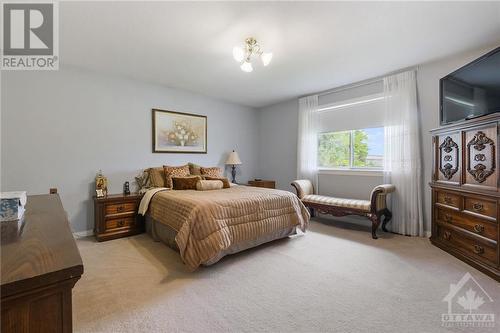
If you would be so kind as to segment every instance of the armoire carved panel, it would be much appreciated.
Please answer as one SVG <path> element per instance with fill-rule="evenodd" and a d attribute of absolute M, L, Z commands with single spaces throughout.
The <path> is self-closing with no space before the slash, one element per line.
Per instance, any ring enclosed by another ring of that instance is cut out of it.
<path fill-rule="evenodd" d="M 437 152 L 437 161 L 438 162 L 436 179 L 440 181 L 455 183 L 460 183 L 460 159 L 461 150 L 460 148 L 461 144 L 460 133 L 456 132 L 454 133 L 447 133 L 442 135 L 437 138 L 437 143 L 438 147 Z"/>
<path fill-rule="evenodd" d="M 497 183 L 496 156 L 497 134 L 497 126 L 496 125 L 485 127 L 475 128 L 465 131 L 466 147 L 466 171 L 465 184 L 473 186 L 481 186 L 487 188 L 496 189 Z"/>

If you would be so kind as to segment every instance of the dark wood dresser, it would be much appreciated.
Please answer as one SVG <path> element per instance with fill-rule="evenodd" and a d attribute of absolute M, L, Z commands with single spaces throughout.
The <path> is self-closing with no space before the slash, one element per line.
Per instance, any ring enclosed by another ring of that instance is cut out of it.
<path fill-rule="evenodd" d="M 7 231 L 2 225 L 1 260 L 1 333 L 16 332 L 72 332 L 72 289 L 83 273 L 83 264 L 69 225 L 66 213 L 57 194 L 28 196 L 23 226 L 20 233 L 16 228 Z"/>
<path fill-rule="evenodd" d="M 271 180 L 252 180 L 248 182 L 249 187 L 250 186 L 257 187 L 261 187 L 266 188 L 275 189 L 275 181 Z"/>
<path fill-rule="evenodd" d="M 500 152 L 498 145 L 500 115 L 489 115 L 482 118 L 440 128 L 432 131 L 434 151 L 433 178 L 430 184 L 432 191 L 432 231 L 431 242 L 437 246 L 494 278 L 500 282 L 499 220 L 500 200 L 499 174 L 498 169 Z"/>
<path fill-rule="evenodd" d="M 133 235 L 144 232 L 145 228 L 143 218 L 138 215 L 138 208 L 142 195 L 135 193 L 128 194 L 130 195 L 115 194 L 100 198 L 94 197 L 94 205 L 95 223 L 94 232 L 98 241 L 104 241 Z"/>

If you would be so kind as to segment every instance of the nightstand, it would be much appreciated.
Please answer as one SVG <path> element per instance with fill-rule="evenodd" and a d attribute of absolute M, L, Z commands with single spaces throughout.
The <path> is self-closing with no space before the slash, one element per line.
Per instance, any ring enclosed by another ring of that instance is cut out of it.
<path fill-rule="evenodd" d="M 144 220 L 142 216 L 138 215 L 138 208 L 142 196 L 134 192 L 129 195 L 119 194 L 110 195 L 100 198 L 94 197 L 94 211 L 95 221 L 94 232 L 98 241 L 103 241 L 133 235 L 144 232 Z"/>
<path fill-rule="evenodd" d="M 249 187 L 250 186 L 257 187 L 261 187 L 266 188 L 275 189 L 275 181 L 271 180 L 252 180 L 248 182 Z"/>

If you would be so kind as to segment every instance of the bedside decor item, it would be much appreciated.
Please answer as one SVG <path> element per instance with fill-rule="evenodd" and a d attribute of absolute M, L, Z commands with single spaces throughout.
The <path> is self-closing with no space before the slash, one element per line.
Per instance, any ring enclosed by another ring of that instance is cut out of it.
<path fill-rule="evenodd" d="M 260 45 L 254 37 L 250 37 L 245 39 L 245 43 L 244 48 L 237 46 L 233 48 L 233 57 L 237 62 L 241 64 L 240 69 L 245 72 L 253 72 L 253 67 L 251 62 L 253 56 L 259 56 L 264 66 L 268 66 L 271 61 L 273 56 L 272 52 L 263 52 Z"/>
<path fill-rule="evenodd" d="M 100 170 L 95 179 L 96 193 L 97 197 L 103 197 L 107 195 L 107 178 L 103 176 L 102 171 Z"/>
<path fill-rule="evenodd" d="M 144 232 L 144 221 L 138 214 L 138 208 L 143 195 L 136 193 L 132 193 L 128 195 L 118 194 L 110 194 L 103 198 L 94 197 L 94 215 L 95 221 L 94 232 L 98 241 L 103 241 L 132 235 Z"/>
<path fill-rule="evenodd" d="M 130 193 L 130 186 L 128 181 L 127 180 L 124 184 L 124 193 L 125 195 L 129 195 Z"/>
<path fill-rule="evenodd" d="M 19 191 L 15 192 L 0 192 L 0 221 L 3 222 L 10 221 L 14 221 L 18 220 L 22 218 L 24 214 L 26 202 L 27 200 L 26 191 Z"/>
<path fill-rule="evenodd" d="M 233 150 L 229 155 L 225 163 L 227 165 L 231 165 L 232 167 L 231 176 L 232 174 L 232 183 L 236 183 L 236 178 L 235 180 L 236 174 L 236 165 L 241 165 L 242 163 L 237 152 Z"/>
<path fill-rule="evenodd" d="M 184 113 L 156 109 L 152 109 L 152 132 L 153 153 L 207 153 L 207 116 Z"/>

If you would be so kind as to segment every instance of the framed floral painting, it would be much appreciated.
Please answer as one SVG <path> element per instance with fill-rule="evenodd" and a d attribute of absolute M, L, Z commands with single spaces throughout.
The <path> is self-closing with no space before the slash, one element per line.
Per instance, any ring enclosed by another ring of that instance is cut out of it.
<path fill-rule="evenodd" d="M 206 116 L 156 109 L 152 109 L 152 140 L 154 153 L 207 153 L 207 118 Z"/>

